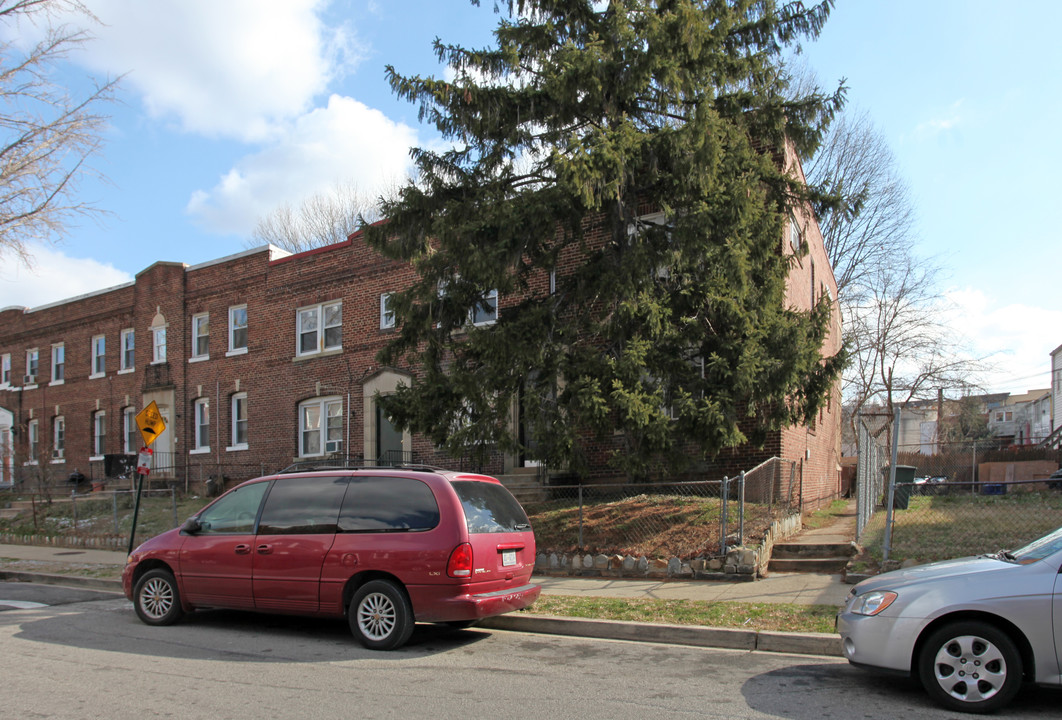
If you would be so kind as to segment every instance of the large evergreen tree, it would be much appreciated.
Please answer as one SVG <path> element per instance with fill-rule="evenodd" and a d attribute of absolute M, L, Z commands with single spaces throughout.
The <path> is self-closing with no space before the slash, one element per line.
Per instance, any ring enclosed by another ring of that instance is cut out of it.
<path fill-rule="evenodd" d="M 784 47 L 819 32 L 833 0 L 811 7 L 760 0 L 512 0 L 495 33 L 497 47 L 469 49 L 436 43 L 437 56 L 453 71 L 450 79 L 404 77 L 387 68 L 394 91 L 412 102 L 454 147 L 448 151 L 414 150 L 418 176 L 381 207 L 386 222 L 367 228 L 367 240 L 387 255 L 412 261 L 420 281 L 391 300 L 401 328 L 381 359 L 390 364 L 410 363 L 418 369 L 416 382 L 381 401 L 397 425 L 425 435 L 458 456 L 493 447 L 521 451 L 580 473 L 589 466 L 588 448 L 608 446 L 616 470 L 643 477 L 661 460 L 677 461 L 759 439 L 764 431 L 813 417 L 836 381 L 842 359 L 820 357 L 830 314 L 826 299 L 811 314 L 787 308 L 784 298 L 789 263 L 781 248 L 788 210 L 807 197 L 783 162 L 786 139 L 805 157 L 814 149 L 824 124 L 840 104 L 840 93 L 788 99 L 779 57 Z M 494 324 L 477 326 L 468 319 L 485 310 L 492 290 L 519 303 L 504 304 Z M 518 397 L 529 432 L 522 437 L 511 420 Z"/>

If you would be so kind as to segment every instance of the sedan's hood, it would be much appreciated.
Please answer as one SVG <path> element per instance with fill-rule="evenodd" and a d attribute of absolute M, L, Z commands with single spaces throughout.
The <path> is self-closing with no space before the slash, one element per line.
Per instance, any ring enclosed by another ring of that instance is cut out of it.
<path fill-rule="evenodd" d="M 993 557 L 979 556 L 939 562 L 888 572 L 865 580 L 857 584 L 853 590 L 858 595 L 881 588 L 896 589 L 914 583 L 919 583 L 936 580 L 942 580 L 956 576 L 970 576 L 984 573 L 1013 571 L 1023 567 Z"/>

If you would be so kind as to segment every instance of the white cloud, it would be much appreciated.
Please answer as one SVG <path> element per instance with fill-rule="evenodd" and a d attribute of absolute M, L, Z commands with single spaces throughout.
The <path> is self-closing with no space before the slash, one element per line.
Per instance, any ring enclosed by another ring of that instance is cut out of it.
<path fill-rule="evenodd" d="M 277 124 L 308 111 L 315 97 L 326 91 L 329 82 L 353 63 L 357 52 L 350 28 L 328 28 L 318 16 L 328 0 L 288 0 L 268 3 L 261 0 L 185 0 L 165 2 L 143 2 L 139 0 L 91 0 L 87 3 L 103 24 L 90 30 L 97 39 L 87 45 L 79 60 L 96 71 L 116 75 L 128 73 L 123 84 L 138 91 L 149 114 L 157 118 L 176 118 L 184 131 L 256 142 L 270 138 L 277 131 Z"/>
<path fill-rule="evenodd" d="M 973 288 L 959 288 L 946 292 L 947 299 L 958 308 L 949 319 L 952 328 L 969 343 L 971 350 L 979 355 L 989 356 L 996 368 L 979 380 L 987 391 L 1020 393 L 1029 390 L 1050 387 L 1050 352 L 1062 344 L 1062 310 L 1031 306 L 1019 303 L 1006 303 Z"/>
<path fill-rule="evenodd" d="M 244 157 L 208 191 L 196 190 L 188 203 L 186 210 L 198 223 L 213 232 L 247 235 L 258 220 L 280 204 L 297 205 L 303 197 L 328 189 L 341 182 L 352 183 L 371 200 L 406 178 L 410 167 L 409 148 L 418 144 L 414 128 L 392 121 L 380 112 L 350 98 L 333 95 L 325 108 L 315 109 L 289 125 L 277 141 L 259 152 Z"/>
<path fill-rule="evenodd" d="M 919 124 L 915 129 L 915 136 L 920 137 L 930 137 L 949 133 L 958 129 L 964 122 L 964 117 L 960 111 L 965 100 L 959 100 L 955 102 L 940 115 Z"/>
<path fill-rule="evenodd" d="M 132 276 L 108 264 L 91 259 L 70 257 L 57 248 L 39 246 L 30 249 L 35 259 L 33 268 L 25 268 L 14 262 L 5 262 L 0 277 L 0 308 L 19 306 L 33 308 L 122 284 L 134 280 Z"/>

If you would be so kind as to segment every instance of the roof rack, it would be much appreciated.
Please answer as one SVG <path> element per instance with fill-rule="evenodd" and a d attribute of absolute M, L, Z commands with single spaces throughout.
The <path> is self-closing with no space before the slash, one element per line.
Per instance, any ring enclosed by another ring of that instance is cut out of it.
<path fill-rule="evenodd" d="M 373 461 L 368 463 L 360 459 L 341 459 L 326 459 L 296 462 L 281 470 L 276 474 L 289 474 L 299 472 L 306 472 L 336 470 L 357 470 L 362 469 L 385 470 L 400 470 L 430 472 L 447 472 L 445 468 L 419 463 L 405 463 L 401 462 L 387 463 L 380 463 Z"/>

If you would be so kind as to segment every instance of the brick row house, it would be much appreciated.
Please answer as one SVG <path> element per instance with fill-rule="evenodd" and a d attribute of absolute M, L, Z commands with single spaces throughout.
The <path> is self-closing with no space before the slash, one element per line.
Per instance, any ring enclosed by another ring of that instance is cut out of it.
<path fill-rule="evenodd" d="M 380 256 L 354 235 L 345 242 L 293 255 L 270 245 L 189 267 L 179 263 L 158 262 L 139 273 L 131 283 L 37 308 L 8 307 L 0 310 L 0 440 L 3 444 L 3 481 L 62 480 L 76 470 L 92 478 L 104 477 L 106 455 L 136 452 L 140 446 L 134 415 L 154 400 L 168 428 L 155 442 L 152 477 L 174 480 L 192 487 L 217 475 L 234 481 L 277 470 L 295 462 L 328 456 L 371 462 L 409 461 L 448 466 L 461 464 L 436 452 L 428 440 L 396 431 L 373 400 L 414 377 L 408 368 L 379 367 L 375 356 L 395 330 L 387 295 L 413 281 L 412 267 Z M 814 505 L 839 494 L 840 402 L 835 395 L 812 424 L 772 433 L 763 448 L 735 448 L 716 459 L 708 473 L 733 475 L 775 455 L 798 464 L 804 503 Z M 779 252 L 794 254 L 787 303 L 808 310 L 824 293 L 835 299 L 837 289 L 816 222 L 810 214 L 791 217 Z M 488 306 L 470 321 L 489 325 L 513 298 L 487 292 Z M 522 457 L 497 454 L 485 470 L 502 476 L 525 464 Z M 840 347 L 840 316 L 834 301 L 834 325 L 823 353 L 834 354 Z M 536 291 L 549 292 L 550 278 L 544 277 Z"/>

